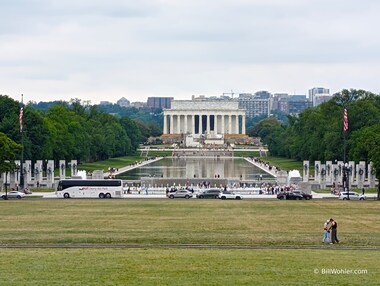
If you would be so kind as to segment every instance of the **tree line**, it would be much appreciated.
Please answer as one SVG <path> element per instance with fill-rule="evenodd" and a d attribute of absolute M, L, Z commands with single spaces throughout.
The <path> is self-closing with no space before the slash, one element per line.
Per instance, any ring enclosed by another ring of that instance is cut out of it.
<path fill-rule="evenodd" d="M 329 101 L 322 104 L 317 107 L 308 109 L 296 116 L 288 116 L 288 124 L 286 125 L 280 121 L 273 117 L 265 119 L 255 125 L 253 134 L 260 137 L 263 143 L 268 145 L 271 155 L 285 157 L 300 160 L 308 160 L 312 162 L 316 160 L 324 161 L 329 160 L 333 161 L 338 160 L 347 161 L 361 161 L 372 162 L 376 171 L 376 177 L 380 180 L 380 96 L 371 92 L 362 90 L 346 89 L 338 93 Z M 344 133 L 343 122 L 343 110 L 347 109 L 348 119 L 348 130 Z"/>
<path fill-rule="evenodd" d="M 105 159 L 133 154 L 141 142 L 145 141 L 153 132 L 150 128 L 158 128 L 152 123 L 146 123 L 126 117 L 115 116 L 103 111 L 97 106 L 87 105 L 76 99 L 69 102 L 56 102 L 44 110 L 37 109 L 33 104 L 26 105 L 23 109 L 23 131 L 24 159 L 33 161 L 49 159 L 58 160 L 63 159 L 67 160 L 76 159 L 80 162 L 91 162 Z M 19 117 L 20 113 L 20 103 L 7 96 L 0 95 L 0 145 L 3 147 L 0 156 L 4 153 L 9 159 L 20 159 L 19 153 L 21 144 L 21 137 Z M 15 150 L 14 154 L 5 153 L 5 146 Z"/>

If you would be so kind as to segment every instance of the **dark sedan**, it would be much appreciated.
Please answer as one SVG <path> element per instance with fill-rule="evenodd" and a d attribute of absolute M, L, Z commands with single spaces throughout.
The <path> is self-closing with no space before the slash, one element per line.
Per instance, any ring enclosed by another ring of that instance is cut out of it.
<path fill-rule="evenodd" d="M 209 189 L 207 190 L 206 190 L 197 194 L 196 197 L 200 199 L 207 198 L 211 198 L 218 199 L 221 192 L 221 190 L 217 189 Z"/>
<path fill-rule="evenodd" d="M 299 190 L 295 190 L 294 192 L 293 190 L 293 193 L 302 195 L 303 197 L 303 199 L 308 200 L 312 199 L 312 195 Z"/>
<path fill-rule="evenodd" d="M 283 200 L 303 200 L 304 198 L 301 194 L 293 192 L 287 192 L 285 193 L 279 193 L 277 196 L 278 199 Z"/>

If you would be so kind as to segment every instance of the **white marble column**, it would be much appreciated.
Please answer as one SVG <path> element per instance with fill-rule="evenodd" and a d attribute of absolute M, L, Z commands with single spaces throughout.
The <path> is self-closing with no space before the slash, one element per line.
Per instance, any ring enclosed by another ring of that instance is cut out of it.
<path fill-rule="evenodd" d="M 226 115 L 222 114 L 222 125 L 221 132 L 222 134 L 226 134 L 225 125 L 225 116 Z"/>
<path fill-rule="evenodd" d="M 188 116 L 186 113 L 184 116 L 184 133 L 186 134 L 188 131 Z"/>
<path fill-rule="evenodd" d="M 207 114 L 207 120 L 206 118 L 207 122 L 207 134 L 210 134 L 210 114 Z"/>
<path fill-rule="evenodd" d="M 167 134 L 168 133 L 167 122 L 167 116 L 168 115 L 164 114 L 164 118 L 163 129 L 163 134 Z"/>
<path fill-rule="evenodd" d="M 199 114 L 199 125 L 198 123 L 199 127 L 199 134 L 202 134 L 202 114 Z"/>
<path fill-rule="evenodd" d="M 174 134 L 174 117 L 171 113 L 170 118 L 170 134 Z"/>
<path fill-rule="evenodd" d="M 177 115 L 177 134 L 180 134 L 181 132 L 181 122 L 180 117 L 181 117 L 178 113 Z"/>

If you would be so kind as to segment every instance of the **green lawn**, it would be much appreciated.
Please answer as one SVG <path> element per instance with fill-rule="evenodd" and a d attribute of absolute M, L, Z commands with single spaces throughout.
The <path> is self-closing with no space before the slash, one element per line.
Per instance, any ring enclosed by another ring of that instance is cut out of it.
<path fill-rule="evenodd" d="M 113 158 L 107 160 L 94 162 L 92 163 L 84 163 L 79 165 L 78 168 L 80 170 L 85 170 L 90 172 L 96 170 L 102 170 L 107 173 L 109 167 L 114 168 L 121 168 L 142 160 L 141 156 L 140 158 L 140 153 L 136 153 L 135 155 Z"/>
<path fill-rule="evenodd" d="M 132 199 L 94 200 L 18 200 L 0 201 L 0 246 L 27 247 L 1 249 L 0 256 L 1 285 L 279 285 L 376 285 L 380 279 L 378 263 L 380 256 L 380 242 L 379 205 L 378 201 L 278 201 L 254 200 L 232 201 L 210 200 L 136 200 Z M 335 245 L 321 245 L 323 221 L 331 217 L 335 218 L 339 225 L 338 236 L 342 243 Z M 367 273 L 362 275 L 346 274 L 322 274 L 327 268 L 351 270 L 366 269 Z M 198 249 L 184 248 L 184 245 L 198 245 Z M 236 249 L 224 249 L 225 245 Z M 123 248 L 131 245 L 138 248 Z M 82 248 L 88 246 L 96 248 Z"/>

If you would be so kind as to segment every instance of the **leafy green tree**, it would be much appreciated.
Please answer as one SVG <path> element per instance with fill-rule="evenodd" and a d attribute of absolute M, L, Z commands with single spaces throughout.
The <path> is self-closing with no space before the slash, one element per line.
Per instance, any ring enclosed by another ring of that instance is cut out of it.
<path fill-rule="evenodd" d="M 21 145 L 18 144 L 12 140 L 7 136 L 3 133 L 0 132 L 0 173 L 5 173 L 9 172 L 14 171 L 16 166 L 14 160 L 18 158 L 20 153 L 21 153 Z"/>

